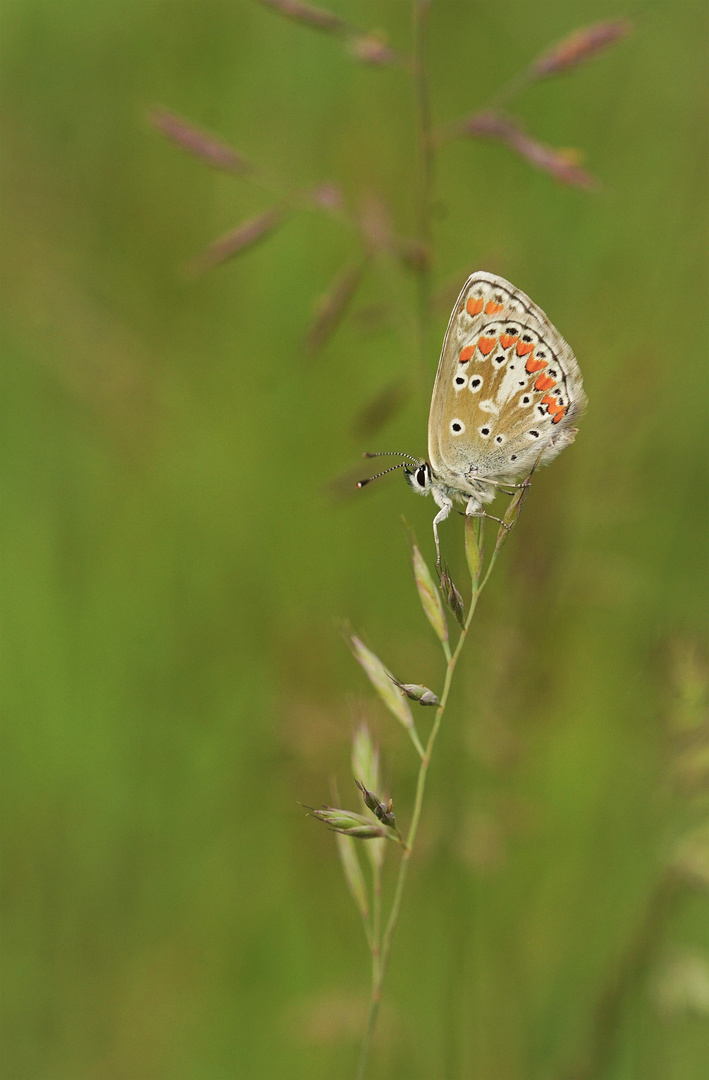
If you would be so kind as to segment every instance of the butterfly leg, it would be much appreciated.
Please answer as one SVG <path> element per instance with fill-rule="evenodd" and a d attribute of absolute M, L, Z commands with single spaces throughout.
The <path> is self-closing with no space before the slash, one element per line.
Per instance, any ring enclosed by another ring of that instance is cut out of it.
<path fill-rule="evenodd" d="M 441 498 L 441 502 L 439 502 L 440 509 L 433 521 L 433 529 L 437 555 L 436 560 L 436 565 L 439 569 L 441 564 L 440 546 L 438 532 L 438 525 L 448 517 L 453 505 L 451 500 Z"/>
<path fill-rule="evenodd" d="M 465 512 L 465 516 L 486 518 L 497 522 L 508 530 L 509 526 L 499 518 L 480 509 L 480 504 L 475 498 L 471 498 L 468 502 Z"/>
<path fill-rule="evenodd" d="M 529 486 L 530 482 L 531 473 L 525 480 L 520 483 L 517 483 L 496 481 L 489 478 L 479 476 L 475 476 L 475 480 L 479 483 L 486 483 L 495 487 L 504 494 L 513 494 L 503 489 L 507 488 L 518 489 L 527 486 Z"/>

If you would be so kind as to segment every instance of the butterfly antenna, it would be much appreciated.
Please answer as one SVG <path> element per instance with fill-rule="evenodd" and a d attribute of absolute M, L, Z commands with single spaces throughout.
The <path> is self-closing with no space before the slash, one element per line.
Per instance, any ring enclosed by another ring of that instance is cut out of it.
<path fill-rule="evenodd" d="M 358 482 L 356 486 L 359 490 L 365 486 L 373 481 L 398 469 L 406 467 L 407 462 L 401 462 L 371 477 L 365 479 Z M 364 455 L 373 457 L 380 455 Z M 410 460 L 416 461 L 417 459 L 410 458 Z"/>
<path fill-rule="evenodd" d="M 419 459 L 407 454 L 400 452 L 364 452 L 363 457 L 368 458 L 374 458 L 382 456 L 395 456 L 403 458 L 418 464 Z"/>

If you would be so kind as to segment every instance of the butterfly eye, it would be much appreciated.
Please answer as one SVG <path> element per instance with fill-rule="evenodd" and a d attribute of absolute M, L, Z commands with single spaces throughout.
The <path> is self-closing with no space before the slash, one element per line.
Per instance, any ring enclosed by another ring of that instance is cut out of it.
<path fill-rule="evenodd" d="M 417 484 L 422 488 L 426 488 L 427 478 L 427 473 L 426 466 L 422 465 L 416 470 L 415 477 Z"/>

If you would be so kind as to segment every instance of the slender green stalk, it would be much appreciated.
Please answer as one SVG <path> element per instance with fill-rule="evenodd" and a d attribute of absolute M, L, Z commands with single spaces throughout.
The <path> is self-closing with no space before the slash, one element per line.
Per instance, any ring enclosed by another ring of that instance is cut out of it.
<path fill-rule="evenodd" d="M 372 954 L 372 979 L 375 984 L 379 979 L 381 936 L 381 917 L 382 911 L 381 898 L 382 894 L 381 883 L 381 863 L 377 863 L 373 871 L 373 897 L 371 950 Z"/>
<path fill-rule="evenodd" d="M 366 1066 L 367 1052 L 375 1029 L 381 992 L 382 977 L 381 966 L 381 866 L 377 865 L 373 870 L 373 898 L 372 925 L 370 942 L 371 958 L 371 983 L 373 990 L 373 996 L 369 1011 L 367 1027 L 364 1038 L 358 1076 L 363 1078 Z M 378 988 L 375 1005 L 374 992 L 374 987 Z"/>
<path fill-rule="evenodd" d="M 409 862 L 413 852 L 423 805 L 427 776 L 434 746 L 446 708 L 456 667 L 469 631 L 479 598 L 488 581 L 498 555 L 496 549 L 491 556 L 485 575 L 480 583 L 473 581 L 473 590 L 469 609 L 455 648 L 452 654 L 447 642 L 443 643 L 447 662 L 443 689 L 419 769 L 414 804 L 410 826 L 402 850 L 392 904 L 382 939 L 379 946 L 379 931 L 373 934 L 377 949 L 376 963 L 373 949 L 372 980 L 368 1020 L 361 1050 L 357 1080 L 364 1080 L 369 1052 L 377 1021 L 383 985 L 394 934 L 398 921 Z"/>

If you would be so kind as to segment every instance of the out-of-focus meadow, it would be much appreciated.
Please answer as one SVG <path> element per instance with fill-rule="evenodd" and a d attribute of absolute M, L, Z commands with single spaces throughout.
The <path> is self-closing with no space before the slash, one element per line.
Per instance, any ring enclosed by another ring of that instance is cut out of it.
<path fill-rule="evenodd" d="M 402 514 L 431 559 L 433 503 L 412 498 L 399 474 L 351 498 L 334 484 L 370 448 L 425 454 L 427 406 L 451 299 L 473 268 L 504 274 L 545 309 L 579 356 L 590 403 L 575 445 L 541 473 L 481 604 L 436 753 L 372 1059 L 371 1080 L 655 1080 L 704 1078 L 709 1057 L 709 877 L 707 731 L 700 714 L 708 670 L 702 647 L 706 486 L 706 9 L 704 1 L 434 2 L 430 16 L 430 88 L 436 125 L 472 112 L 545 48 L 578 26 L 627 14 L 632 34 L 570 74 L 534 85 L 509 108 L 545 144 L 582 149 L 599 191 L 562 186 L 495 141 L 457 140 L 440 148 L 436 173 L 433 283 L 440 295 L 424 373 L 414 359 L 414 279 L 391 252 L 377 252 L 340 327 L 313 358 L 302 350 L 318 299 L 360 254 L 354 234 L 318 210 L 295 213 L 263 243 L 200 277 L 184 269 L 214 238 L 275 203 L 269 191 L 180 151 L 149 124 L 149 110 L 162 106 L 213 132 L 295 191 L 336 182 L 348 207 L 414 235 L 417 161 L 411 81 L 405 70 L 359 64 L 338 41 L 250 2 L 29 0 L 3 4 L 2 516 L 3 622 L 4 1073 L 15 1080 L 257 1080 L 352 1076 L 368 990 L 368 956 L 330 836 L 296 804 L 329 802 L 331 777 L 356 809 L 348 758 L 353 727 L 367 717 L 381 742 L 385 783 L 403 823 L 410 812 L 417 761 L 400 731 L 375 700 L 339 633 L 347 619 L 402 679 L 440 686 L 440 658 L 414 591 Z M 329 9 L 410 49 L 410 5 L 399 0 L 330 0 Z M 440 530 L 455 575 L 465 577 L 460 517 Z M 376 432 L 371 417 L 379 394 L 406 400 Z"/>

